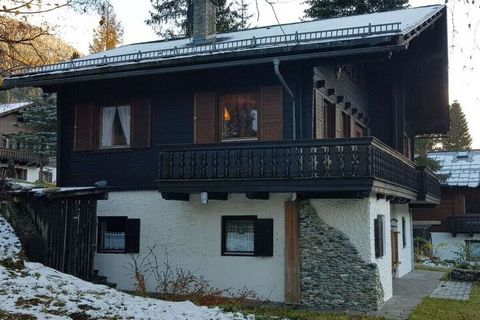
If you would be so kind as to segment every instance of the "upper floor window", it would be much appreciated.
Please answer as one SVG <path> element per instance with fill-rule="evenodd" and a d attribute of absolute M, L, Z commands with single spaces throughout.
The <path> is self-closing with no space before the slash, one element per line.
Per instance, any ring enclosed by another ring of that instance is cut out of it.
<path fill-rule="evenodd" d="M 131 138 L 131 113 L 130 106 L 111 106 L 111 107 L 102 107 L 102 119 L 101 126 L 102 124 L 101 137 L 101 147 L 106 147 L 129 146 Z"/>
<path fill-rule="evenodd" d="M 256 91 L 245 91 L 247 92 L 222 94 L 220 97 L 220 109 L 222 113 L 222 123 L 223 125 L 222 140 L 239 139 L 257 139 L 259 136 L 259 93 Z"/>

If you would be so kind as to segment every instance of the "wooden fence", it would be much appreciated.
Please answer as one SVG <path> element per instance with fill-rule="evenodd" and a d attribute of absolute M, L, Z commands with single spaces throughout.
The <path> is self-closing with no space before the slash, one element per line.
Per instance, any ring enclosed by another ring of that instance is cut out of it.
<path fill-rule="evenodd" d="M 86 280 L 93 280 L 93 262 L 96 246 L 96 216 L 97 200 L 106 198 L 106 192 L 92 188 L 91 192 L 71 192 L 37 193 L 33 192 L 16 194 L 14 204 L 9 206 L 10 216 L 21 215 L 27 216 L 37 231 L 36 240 L 42 242 L 34 245 L 30 250 L 41 251 L 34 254 L 40 262 L 59 271 L 73 275 Z M 24 234 L 22 241 L 30 236 Z M 29 256 L 27 247 L 27 256 Z"/>

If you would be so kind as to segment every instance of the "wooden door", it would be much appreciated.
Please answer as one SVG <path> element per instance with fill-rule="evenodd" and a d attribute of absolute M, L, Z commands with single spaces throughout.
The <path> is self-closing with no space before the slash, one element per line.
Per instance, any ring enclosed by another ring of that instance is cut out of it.
<path fill-rule="evenodd" d="M 392 263 L 392 276 L 395 277 L 398 269 L 399 264 L 398 249 L 398 232 L 394 231 L 391 231 L 391 243 Z"/>

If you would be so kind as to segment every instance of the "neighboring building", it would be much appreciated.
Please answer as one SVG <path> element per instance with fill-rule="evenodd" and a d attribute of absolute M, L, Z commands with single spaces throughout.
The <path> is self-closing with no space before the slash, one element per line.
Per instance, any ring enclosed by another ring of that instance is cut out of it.
<path fill-rule="evenodd" d="M 51 182 L 55 182 L 56 171 L 54 158 L 43 157 L 30 151 L 24 150 L 20 144 L 9 137 L 10 135 L 23 132 L 32 132 L 32 130 L 26 126 L 20 112 L 25 109 L 35 105 L 31 102 L 22 102 L 18 103 L 0 104 L 0 176 L 7 176 L 30 182 L 38 181 L 41 173 L 44 181 Z"/>
<path fill-rule="evenodd" d="M 435 152 L 427 154 L 430 158 L 438 161 L 441 167 L 438 174 L 445 178 L 441 180 L 442 188 L 442 197 L 440 205 L 434 208 L 418 208 L 414 210 L 414 231 L 416 235 L 431 239 L 436 252 L 441 259 L 455 259 L 459 258 L 456 252 L 462 252 L 461 246 L 468 247 L 473 259 L 480 258 L 480 149 L 471 151 L 451 152 Z"/>
<path fill-rule="evenodd" d="M 95 260 L 96 268 L 122 289 L 134 289 L 134 277 L 127 267 L 131 260 L 129 253 L 148 254 L 150 247 L 162 261 L 167 250 L 170 264 L 194 271 L 219 288 L 252 288 L 260 298 L 327 309 L 369 310 L 378 308 L 392 296 L 392 276 L 401 277 L 413 269 L 411 206 L 434 206 L 440 202 L 440 186 L 435 174 L 416 166 L 412 160 L 413 137 L 421 133 L 445 133 L 448 129 L 448 56 L 446 7 L 430 6 L 396 11 L 259 28 L 215 35 L 215 12 L 211 0 L 195 0 L 194 38 L 134 44 L 63 63 L 26 70 L 5 80 L 6 86 L 37 86 L 48 92 L 56 92 L 58 97 L 59 137 L 57 184 L 62 187 L 89 186 L 104 179 L 110 188 L 109 200 L 98 202 L 98 245 Z M 147 287 L 153 291 L 156 285 L 151 277 Z"/>

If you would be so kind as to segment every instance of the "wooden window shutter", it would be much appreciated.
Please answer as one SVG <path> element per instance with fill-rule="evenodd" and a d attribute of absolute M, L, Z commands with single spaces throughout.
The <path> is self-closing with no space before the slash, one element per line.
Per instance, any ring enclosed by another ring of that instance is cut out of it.
<path fill-rule="evenodd" d="M 342 131 L 343 123 L 342 110 L 340 107 L 336 106 L 335 109 L 335 138 L 342 138 L 343 136 L 343 129 Z"/>
<path fill-rule="evenodd" d="M 143 98 L 145 99 L 133 99 L 131 102 L 131 124 L 132 128 L 131 133 L 131 146 L 135 148 L 147 148 L 151 146 L 151 106 L 150 99 Z"/>
<path fill-rule="evenodd" d="M 273 256 L 273 219 L 255 219 L 254 234 L 254 256 Z"/>
<path fill-rule="evenodd" d="M 126 223 L 126 234 L 125 249 L 126 253 L 139 253 L 140 245 L 140 219 L 128 219 Z"/>
<path fill-rule="evenodd" d="M 374 233 L 375 251 L 375 255 L 378 259 L 378 257 L 382 257 L 384 254 L 384 234 L 383 236 L 384 231 L 383 224 L 383 220 L 381 217 L 377 217 L 374 221 Z"/>
<path fill-rule="evenodd" d="M 315 90 L 315 101 L 316 107 L 315 111 L 316 123 L 316 138 L 319 139 L 324 139 L 325 137 L 325 112 L 324 99 L 319 90 Z"/>
<path fill-rule="evenodd" d="M 79 104 L 75 105 L 75 121 L 74 144 L 74 151 L 89 151 L 93 150 L 94 140 L 94 133 L 98 131 L 94 127 L 94 122 L 95 108 L 94 104 L 90 103 L 83 104 Z"/>
<path fill-rule="evenodd" d="M 200 144 L 205 143 L 215 143 L 217 140 L 217 133 L 216 129 L 217 125 L 216 121 L 217 117 L 216 98 L 216 94 L 213 92 L 205 92 L 201 93 L 196 93 L 194 100 L 194 143 Z"/>
<path fill-rule="evenodd" d="M 260 128 L 260 140 L 265 141 L 274 141 L 283 140 L 283 88 L 279 85 L 274 87 L 265 87 L 261 89 L 261 104 L 260 115 L 261 119 Z"/>

